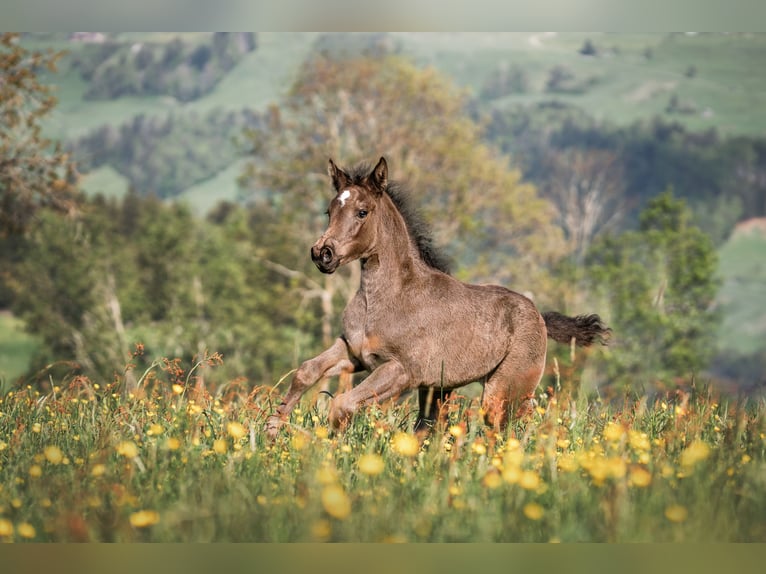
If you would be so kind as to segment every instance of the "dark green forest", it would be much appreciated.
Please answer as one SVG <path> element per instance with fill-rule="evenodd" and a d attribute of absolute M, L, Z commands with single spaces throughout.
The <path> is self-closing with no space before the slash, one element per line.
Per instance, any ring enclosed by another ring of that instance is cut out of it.
<path fill-rule="evenodd" d="M 727 390 L 751 392 L 763 386 L 764 350 L 736 353 L 718 341 L 728 308 L 719 301 L 725 284 L 718 253 L 741 222 L 766 216 L 766 137 L 686 123 L 684 99 L 663 94 L 668 103 L 657 113 L 621 122 L 601 117 L 575 99 L 598 91 L 609 75 L 587 69 L 606 53 L 629 57 L 602 42 L 576 43 L 570 56 L 584 59 L 583 69 L 551 64 L 538 78 L 526 62 L 488 67 L 489 74 L 471 91 L 409 49 L 404 39 L 388 35 L 320 35 L 272 104 L 256 109 L 221 105 L 217 98 L 204 108 L 188 107 L 216 97 L 216 90 L 264 47 L 257 35 L 213 35 L 193 39 L 169 38 L 153 41 L 108 36 L 107 42 L 73 45 L 56 58 L 59 71 L 46 70 L 44 44 L 62 45 L 59 36 L 5 40 L 0 72 L 19 80 L 0 89 L 3 114 L 20 119 L 2 132 L 2 154 L 16 162 L 3 164 L 3 232 L 0 236 L 0 309 L 22 320 L 37 342 L 21 382 L 45 385 L 54 377 L 79 374 L 107 382 L 128 371 L 136 378 L 162 356 L 191 364 L 210 353 L 221 353 L 224 363 L 207 381 L 212 387 L 235 383 L 270 386 L 328 342 L 358 278 L 353 268 L 329 279 L 315 270 L 306 254 L 322 227 L 331 188 L 323 172 L 329 156 L 345 165 L 386 155 L 396 178 L 407 182 L 461 280 L 498 282 L 534 297 L 539 307 L 568 313 L 599 312 L 616 333 L 609 347 L 573 354 L 567 346 L 551 345 L 557 369 L 566 370 L 592 392 L 643 391 L 712 382 Z M 43 93 L 63 75 L 80 88 L 82 101 L 121 104 L 133 98 L 174 98 L 180 105 L 162 113 L 142 111 L 50 142 L 40 130 L 57 110 L 56 102 L 32 115 L 22 102 Z M 209 180 L 240 161 L 236 179 L 239 201 L 221 201 L 203 217 L 179 198 L 191 187 Z M 85 181 L 91 172 L 109 167 L 128 182 L 122 195 L 84 194 L 74 183 L 74 168 Z M 24 182 L 10 176 L 25 156 L 53 161 L 48 173 L 28 166 Z M 697 81 L 706 71 L 688 64 L 680 72 L 687 82 Z M 637 46 L 635 57 L 653 66 L 660 56 Z M 545 381 L 554 386 L 561 375 L 550 370 Z"/>

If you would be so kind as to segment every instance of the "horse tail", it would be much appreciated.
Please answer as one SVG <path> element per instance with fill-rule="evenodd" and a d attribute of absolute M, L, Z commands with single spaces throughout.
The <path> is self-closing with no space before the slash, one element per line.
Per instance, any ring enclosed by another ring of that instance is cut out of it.
<path fill-rule="evenodd" d="M 553 311 L 542 313 L 547 328 L 548 336 L 558 342 L 570 344 L 573 339 L 578 346 L 589 346 L 597 341 L 605 346 L 612 331 L 605 325 L 597 314 L 581 315 L 574 317 L 569 317 Z"/>

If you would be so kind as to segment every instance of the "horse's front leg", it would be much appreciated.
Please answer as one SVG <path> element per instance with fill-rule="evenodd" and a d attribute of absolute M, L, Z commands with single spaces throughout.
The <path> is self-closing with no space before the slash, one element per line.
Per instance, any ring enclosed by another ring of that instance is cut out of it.
<path fill-rule="evenodd" d="M 412 388 L 411 379 L 402 366 L 397 362 L 392 360 L 379 366 L 363 381 L 353 389 L 334 398 L 332 402 L 329 414 L 329 421 L 335 429 L 345 426 L 350 420 L 352 416 L 362 405 L 375 402 L 380 403 L 396 397 Z"/>
<path fill-rule="evenodd" d="M 316 357 L 306 361 L 299 367 L 292 380 L 290 387 L 276 411 L 267 420 L 265 429 L 270 439 L 274 439 L 303 394 L 307 390 L 322 378 L 334 376 L 344 373 L 352 373 L 357 370 L 355 362 L 351 358 L 346 341 L 339 337 L 331 347 Z"/>

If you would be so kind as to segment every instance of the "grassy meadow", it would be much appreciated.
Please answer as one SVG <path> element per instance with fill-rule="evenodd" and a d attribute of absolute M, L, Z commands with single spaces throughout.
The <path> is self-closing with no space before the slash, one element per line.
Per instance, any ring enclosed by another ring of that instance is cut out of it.
<path fill-rule="evenodd" d="M 126 394 L 122 377 L 100 384 L 81 377 L 59 383 L 48 395 L 27 387 L 5 395 L 0 406 L 0 541 L 313 542 L 456 542 L 738 542 L 766 540 L 766 404 L 762 401 L 722 400 L 703 388 L 609 402 L 563 392 L 539 394 L 535 416 L 498 435 L 483 426 L 477 397 L 461 394 L 449 404 L 448 420 L 421 443 L 409 432 L 417 409 L 413 399 L 362 412 L 344 433 L 331 433 L 327 427 L 325 395 L 307 397 L 292 416 L 289 429 L 271 444 L 262 432 L 263 421 L 284 388 L 258 387 L 249 392 L 235 381 L 210 394 L 196 380 L 219 361 L 215 355 L 190 366 L 167 360 L 157 361 L 147 372 L 134 374 L 139 386 Z"/>

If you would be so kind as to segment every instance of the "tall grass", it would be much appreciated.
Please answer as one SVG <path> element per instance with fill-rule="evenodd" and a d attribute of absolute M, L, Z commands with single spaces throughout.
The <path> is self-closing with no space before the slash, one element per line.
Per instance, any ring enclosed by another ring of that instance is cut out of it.
<path fill-rule="evenodd" d="M 472 541 L 548 542 L 553 541 L 766 541 L 766 430 L 764 401 L 721 401 L 710 392 L 691 389 L 653 397 L 636 397 L 609 404 L 563 391 L 553 397 L 541 392 L 535 416 L 498 436 L 482 424 L 478 398 L 459 396 L 450 403 L 449 421 L 421 444 L 409 432 L 416 407 L 412 398 L 386 408 L 372 407 L 359 414 L 343 434 L 328 431 L 324 396 L 309 398 L 292 415 L 288 431 L 271 444 L 262 432 L 262 425 L 277 397 L 271 387 L 246 388 L 236 381 L 211 393 L 198 384 L 217 356 L 184 367 L 179 361 L 158 361 L 139 378 L 139 387 L 127 393 L 120 377 L 106 385 L 80 377 L 63 382 L 46 395 L 27 387 L 6 394 L 0 403 L 0 539 L 6 541 Z"/>

